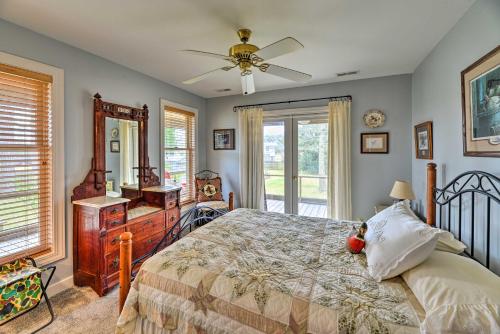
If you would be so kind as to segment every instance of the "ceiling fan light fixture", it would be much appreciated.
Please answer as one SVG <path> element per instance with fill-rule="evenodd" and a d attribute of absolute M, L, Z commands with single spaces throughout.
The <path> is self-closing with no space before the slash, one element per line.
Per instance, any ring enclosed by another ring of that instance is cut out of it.
<path fill-rule="evenodd" d="M 252 72 L 251 74 L 241 75 L 241 79 L 242 91 L 243 95 L 249 95 L 254 93 L 255 91 L 255 86 Z"/>

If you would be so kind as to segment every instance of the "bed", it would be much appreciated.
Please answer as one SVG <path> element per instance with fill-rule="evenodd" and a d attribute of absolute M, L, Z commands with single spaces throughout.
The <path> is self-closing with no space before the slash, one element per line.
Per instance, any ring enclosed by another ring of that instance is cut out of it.
<path fill-rule="evenodd" d="M 376 333 L 418 333 L 426 312 L 400 276 L 377 283 L 368 273 L 365 255 L 348 253 L 345 246 L 346 238 L 355 223 L 282 214 L 246 209 L 237 209 L 192 232 L 146 261 L 141 267 L 128 291 L 127 280 L 127 257 L 123 255 L 123 284 L 127 297 L 117 324 L 116 333 Z M 427 207 L 428 223 L 435 224 L 436 215 L 435 206 L 445 205 L 454 190 L 445 187 L 445 196 L 435 185 L 436 172 L 434 164 L 428 171 L 428 192 L 431 205 Z M 468 192 L 485 191 L 483 187 L 467 188 L 463 186 L 454 193 L 461 198 Z M 488 212 L 488 241 L 490 220 Z M 488 211 L 492 203 L 488 200 Z"/>

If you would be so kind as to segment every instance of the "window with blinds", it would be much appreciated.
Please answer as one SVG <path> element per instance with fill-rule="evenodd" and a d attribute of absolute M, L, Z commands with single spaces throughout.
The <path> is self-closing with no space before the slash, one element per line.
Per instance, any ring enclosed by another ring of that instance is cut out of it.
<path fill-rule="evenodd" d="M 173 182 L 182 186 L 181 195 L 181 203 L 188 203 L 195 200 L 195 187 L 194 183 L 195 165 L 195 150 L 196 146 L 195 139 L 195 113 L 189 112 L 171 107 L 166 107 L 164 114 L 164 130 L 165 152 L 164 156 L 165 162 L 165 169 L 164 176 L 166 183 Z"/>
<path fill-rule="evenodd" d="M 0 264 L 21 256 L 41 254 L 51 251 L 53 245 L 52 234 L 53 209 L 52 200 L 53 192 L 52 181 L 52 159 L 51 94 L 52 76 L 30 71 L 0 63 Z"/>

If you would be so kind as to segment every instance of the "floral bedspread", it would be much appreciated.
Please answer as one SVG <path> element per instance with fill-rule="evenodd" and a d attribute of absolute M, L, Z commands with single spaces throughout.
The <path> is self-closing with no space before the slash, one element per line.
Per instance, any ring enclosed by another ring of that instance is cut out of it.
<path fill-rule="evenodd" d="M 345 240 L 353 224 L 332 220 L 280 214 L 247 209 L 237 209 L 196 230 L 145 262 L 133 284 L 117 325 L 116 333 L 374 333 L 419 333 L 418 303 L 400 278 L 376 283 L 367 273 L 365 255 L 352 255 L 345 249 Z"/>

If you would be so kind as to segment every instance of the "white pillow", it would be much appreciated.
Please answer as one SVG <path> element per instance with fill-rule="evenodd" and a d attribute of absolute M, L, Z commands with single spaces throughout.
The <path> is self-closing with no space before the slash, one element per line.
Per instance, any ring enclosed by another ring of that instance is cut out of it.
<path fill-rule="evenodd" d="M 500 278 L 490 271 L 472 259 L 447 252 L 434 251 L 428 259 L 414 268 L 405 272 L 402 276 L 426 312 L 426 317 L 421 326 L 421 332 L 426 333 L 500 333 Z"/>
<path fill-rule="evenodd" d="M 437 242 L 435 250 L 444 251 L 456 254 L 460 254 L 464 252 L 464 251 L 467 247 L 465 244 L 460 241 L 455 239 L 453 234 L 447 231 L 441 230 L 442 233 L 440 235 Z"/>
<path fill-rule="evenodd" d="M 366 244 L 365 249 L 368 265 L 368 272 L 375 280 L 379 282 L 384 279 L 388 279 L 399 275 L 405 271 L 419 264 L 427 258 L 434 249 L 439 235 L 440 231 L 427 225 L 418 219 L 411 210 L 407 201 L 401 201 L 382 211 L 367 221 L 368 230 L 365 236 L 365 240 Z"/>

